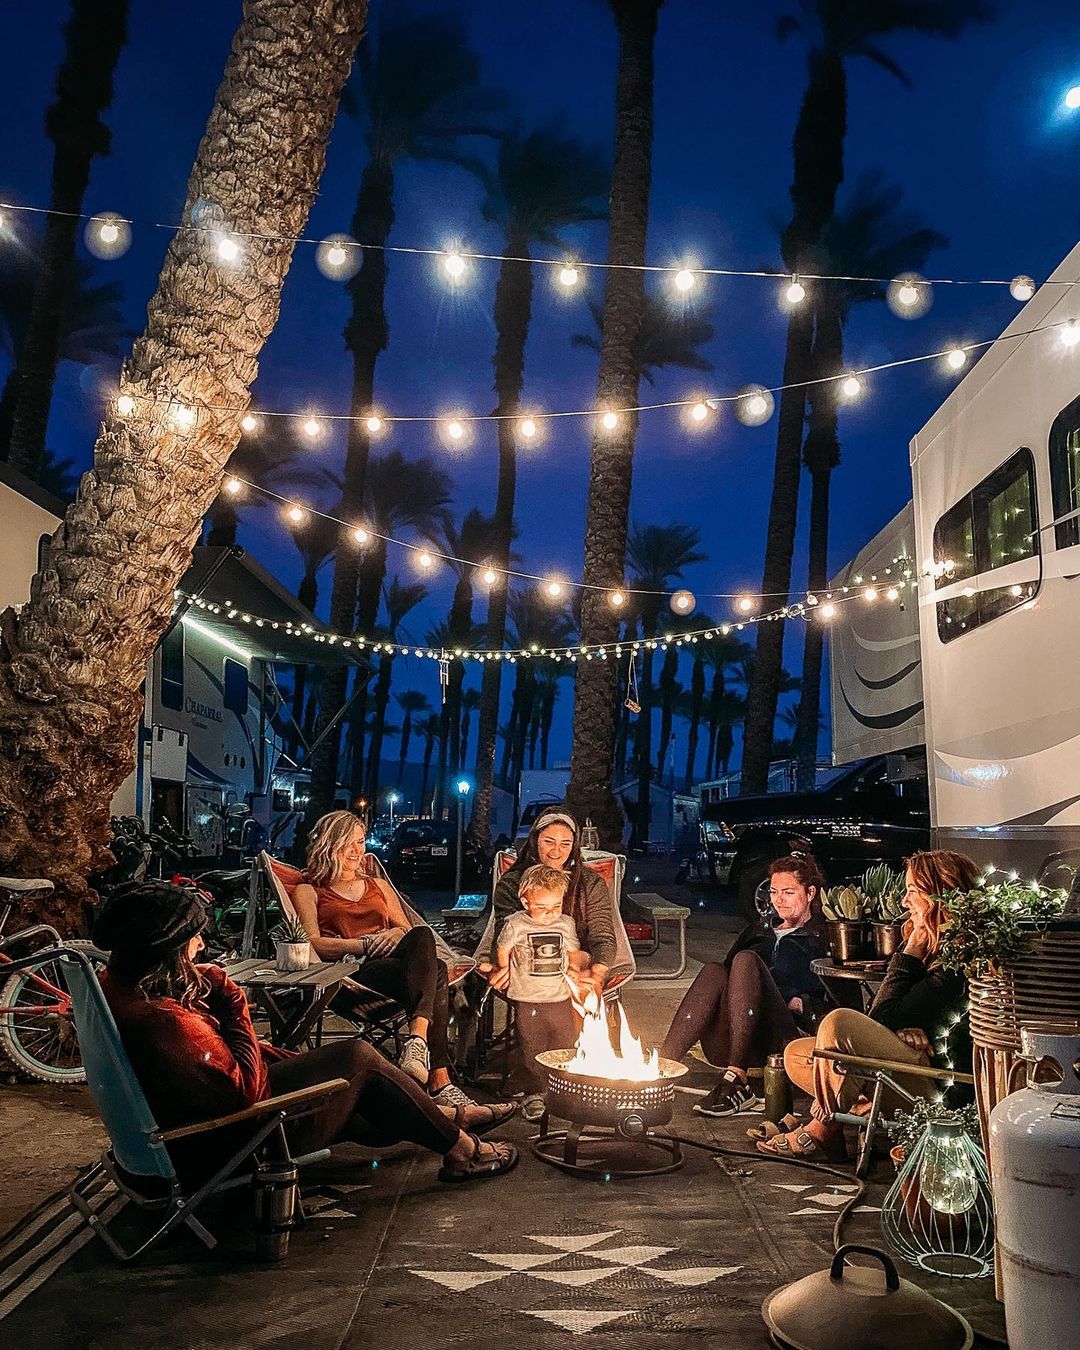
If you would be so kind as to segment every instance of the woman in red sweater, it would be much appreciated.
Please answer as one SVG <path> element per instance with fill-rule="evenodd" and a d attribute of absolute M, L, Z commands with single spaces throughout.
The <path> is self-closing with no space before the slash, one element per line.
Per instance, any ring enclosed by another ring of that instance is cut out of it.
<path fill-rule="evenodd" d="M 309 1152 L 343 1140 L 381 1148 L 407 1139 L 444 1156 L 440 1180 L 461 1181 L 508 1171 L 517 1163 L 517 1150 L 510 1144 L 481 1142 L 475 1132 L 493 1123 L 488 1108 L 474 1105 L 471 1111 L 441 1109 L 418 1085 L 359 1038 L 334 1042 L 302 1054 L 269 1047 L 257 1039 L 245 996 L 219 966 L 196 964 L 208 915 L 200 897 L 192 891 L 163 883 L 143 883 L 125 887 L 105 903 L 94 929 L 94 941 L 111 953 L 100 981 L 126 1050 L 159 1127 L 169 1129 L 231 1113 L 266 1098 L 339 1077 L 350 1084 L 319 1111 L 286 1125 L 293 1152 Z M 211 1139 L 177 1141 L 170 1149 L 179 1174 L 191 1178 L 207 1175 L 236 1145 L 222 1130 Z"/>

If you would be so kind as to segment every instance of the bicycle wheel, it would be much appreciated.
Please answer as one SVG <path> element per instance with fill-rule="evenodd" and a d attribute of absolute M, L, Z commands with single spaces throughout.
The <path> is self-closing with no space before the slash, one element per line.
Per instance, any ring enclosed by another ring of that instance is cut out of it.
<path fill-rule="evenodd" d="M 33 975 L 61 989 L 66 988 L 62 964 L 59 960 L 46 960 L 39 966 L 17 972 L 0 984 L 0 1007 L 9 1011 L 0 1012 L 0 1050 L 21 1074 L 38 1081 L 62 1085 L 84 1083 L 86 1079 L 73 1017 L 55 1012 L 55 997 L 34 982 Z M 68 940 L 64 946 L 79 948 L 93 954 L 97 952 L 92 943 L 81 940 Z"/>

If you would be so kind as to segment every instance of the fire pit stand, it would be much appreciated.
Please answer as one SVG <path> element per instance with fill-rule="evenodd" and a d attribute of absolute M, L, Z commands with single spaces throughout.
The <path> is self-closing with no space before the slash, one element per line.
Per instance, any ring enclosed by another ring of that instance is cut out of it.
<path fill-rule="evenodd" d="M 652 1133 L 653 1127 L 666 1124 L 673 1117 L 674 1081 L 687 1071 L 684 1065 L 665 1059 L 660 1060 L 661 1077 L 640 1082 L 582 1075 L 565 1068 L 575 1053 L 571 1050 L 546 1051 L 536 1057 L 548 1074 L 545 1113 L 540 1122 L 540 1134 L 531 1147 L 539 1159 L 574 1174 L 594 1176 L 604 1180 L 666 1174 L 680 1168 L 684 1161 L 678 1140 Z M 571 1122 L 567 1130 L 550 1130 L 550 1116 Z"/>

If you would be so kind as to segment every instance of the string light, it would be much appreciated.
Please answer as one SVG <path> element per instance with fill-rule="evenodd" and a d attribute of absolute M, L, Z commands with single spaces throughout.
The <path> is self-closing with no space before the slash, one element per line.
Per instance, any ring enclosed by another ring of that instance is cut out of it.
<path fill-rule="evenodd" d="M 258 420 L 253 414 L 249 413 L 241 419 L 241 428 L 244 433 L 253 433 L 258 427 Z"/>
<path fill-rule="evenodd" d="M 519 432 L 522 437 L 526 439 L 531 439 L 535 437 L 538 429 L 536 421 L 530 417 L 525 417 L 519 424 Z"/>
<path fill-rule="evenodd" d="M 861 381 L 853 373 L 844 378 L 841 385 L 841 392 L 845 398 L 852 399 L 858 396 L 862 389 Z"/>
<path fill-rule="evenodd" d="M 558 269 L 557 276 L 559 284 L 566 289 L 571 289 L 579 284 L 580 278 L 579 270 L 574 266 L 570 264 L 564 264 Z"/>
<path fill-rule="evenodd" d="M 233 264 L 239 260 L 241 253 L 240 245 L 236 240 L 228 236 L 224 236 L 217 241 L 216 250 L 219 260 L 227 264 Z"/>
<path fill-rule="evenodd" d="M 358 271 L 362 263 L 362 251 L 358 248 L 354 239 L 344 234 L 334 234 L 322 240 L 316 247 L 316 265 L 323 274 L 330 279 L 348 279 Z"/>
<path fill-rule="evenodd" d="M 785 298 L 788 303 L 792 305 L 796 305 L 802 302 L 806 296 L 806 292 L 805 288 L 801 283 L 797 274 L 792 279 L 785 292 Z"/>
<path fill-rule="evenodd" d="M 370 537 L 368 532 L 360 526 L 353 530 L 353 539 L 359 546 L 367 543 Z"/>
<path fill-rule="evenodd" d="M 306 436 L 311 439 L 317 439 L 322 434 L 322 427 L 320 422 L 314 417 L 309 417 L 303 424 L 302 428 Z"/>
<path fill-rule="evenodd" d="M 1064 100 L 1065 106 L 1070 110 L 1075 110 L 1080 107 L 1080 84 L 1069 89 L 1065 95 Z"/>
<path fill-rule="evenodd" d="M 625 594 L 620 590 L 615 590 L 610 593 L 608 599 L 613 608 L 619 609 L 625 604 L 626 598 Z"/>
<path fill-rule="evenodd" d="M 616 429 L 619 423 L 619 415 L 612 411 L 607 411 L 602 415 L 601 422 L 603 428 L 608 431 Z"/>
<path fill-rule="evenodd" d="M 366 418 L 365 425 L 367 431 L 372 435 L 377 434 L 383 429 L 383 421 L 378 415 L 372 414 Z"/>
<path fill-rule="evenodd" d="M 953 370 L 959 370 L 967 363 L 967 354 L 963 349 L 955 348 L 946 353 L 946 365 Z"/>
<path fill-rule="evenodd" d="M 487 567 L 482 574 L 482 578 L 488 586 L 494 585 L 498 579 L 496 571 L 490 567 Z"/>
<path fill-rule="evenodd" d="M 899 590 L 895 587 L 890 587 L 886 592 L 886 599 L 894 603 L 899 597 Z"/>
<path fill-rule="evenodd" d="M 710 409 L 706 403 L 702 401 L 693 405 L 690 410 L 691 419 L 699 424 L 705 421 L 708 417 Z"/>
<path fill-rule="evenodd" d="M 84 232 L 84 241 L 88 250 L 95 256 L 103 260 L 111 260 L 122 256 L 130 246 L 132 236 L 129 223 L 120 216 L 109 214 L 92 216 L 87 223 Z"/>
<path fill-rule="evenodd" d="M 124 393 L 118 397 L 116 401 L 116 409 L 119 415 L 125 418 L 129 416 L 134 412 L 135 406 L 135 401 L 133 397 Z"/>
<path fill-rule="evenodd" d="M 735 415 L 743 425 L 752 426 L 762 425 L 771 417 L 775 404 L 772 393 L 761 385 L 746 385 L 736 395 Z"/>
<path fill-rule="evenodd" d="M 242 489 L 242 484 L 237 478 L 229 478 L 225 484 L 225 490 L 232 495 L 238 495 Z"/>
<path fill-rule="evenodd" d="M 426 550 L 422 550 L 417 556 L 417 562 L 420 567 L 425 570 L 429 570 L 433 568 L 434 564 L 434 559 L 431 553 Z"/>
<path fill-rule="evenodd" d="M 175 404 L 171 410 L 171 417 L 174 424 L 180 431 L 187 432 L 193 428 L 196 422 L 196 412 L 193 408 L 180 404 Z"/>
<path fill-rule="evenodd" d="M 749 595 L 744 595 L 739 598 L 736 603 L 736 608 L 740 613 L 745 614 L 751 613 L 754 607 L 754 601 Z"/>
<path fill-rule="evenodd" d="M 674 279 L 674 284 L 677 290 L 685 294 L 692 290 L 696 283 L 696 278 L 694 272 L 687 268 L 682 268 L 675 272 Z"/>
<path fill-rule="evenodd" d="M 442 262 L 443 269 L 447 276 L 454 282 L 461 280 L 465 274 L 466 268 L 465 260 L 460 253 L 455 251 L 444 254 Z"/>
<path fill-rule="evenodd" d="M 1080 340 L 1080 326 L 1075 322 L 1069 322 L 1061 329 L 1060 339 L 1063 345 L 1070 348 L 1076 345 Z"/>
<path fill-rule="evenodd" d="M 545 590 L 548 596 L 553 599 L 561 597 L 563 593 L 563 586 L 558 580 L 550 580 L 545 583 Z"/>
<path fill-rule="evenodd" d="M 300 524 L 304 522 L 306 518 L 306 512 L 298 505 L 292 505 L 287 512 L 287 517 L 289 521 L 295 524 Z"/>
<path fill-rule="evenodd" d="M 863 598 L 869 602 L 873 602 L 877 600 L 878 596 L 878 590 L 873 586 L 867 586 L 863 592 Z"/>
<path fill-rule="evenodd" d="M 446 434 L 452 441 L 459 442 L 464 439 L 465 431 L 463 423 L 455 418 L 446 423 Z"/>
<path fill-rule="evenodd" d="M 1034 296 L 1036 289 L 1036 284 L 1031 277 L 1022 274 L 1013 278 L 1009 285 L 1009 291 L 1013 298 L 1020 302 L 1027 302 Z"/>
<path fill-rule="evenodd" d="M 680 614 L 690 613 L 696 605 L 696 599 L 692 592 L 686 589 L 680 589 L 672 595 L 669 603 L 672 610 Z"/>
<path fill-rule="evenodd" d="M 835 603 L 830 601 L 820 606 L 818 611 L 823 621 L 829 621 L 836 615 L 837 608 Z"/>

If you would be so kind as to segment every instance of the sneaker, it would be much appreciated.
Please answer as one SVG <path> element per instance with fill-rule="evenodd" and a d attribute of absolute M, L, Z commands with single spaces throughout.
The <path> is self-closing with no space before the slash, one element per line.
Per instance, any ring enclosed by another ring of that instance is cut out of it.
<path fill-rule="evenodd" d="M 723 1077 L 718 1085 L 700 1102 L 692 1106 L 695 1112 L 711 1117 L 727 1117 L 743 1112 L 753 1111 L 763 1106 L 763 1099 L 757 1097 L 747 1083 L 735 1074 L 729 1072 Z"/>
<path fill-rule="evenodd" d="M 477 1105 L 456 1083 L 451 1082 L 431 1094 L 431 1099 L 434 1104 L 454 1111 L 475 1109 Z"/>
<path fill-rule="evenodd" d="M 539 1094 L 531 1094 L 526 1097 L 521 1107 L 522 1118 L 529 1123 L 539 1122 L 543 1116 L 546 1108 L 543 1096 Z"/>
<path fill-rule="evenodd" d="M 398 1060 L 398 1067 L 422 1086 L 426 1086 L 430 1073 L 430 1062 L 428 1045 L 425 1039 L 419 1036 L 410 1036 L 406 1039 Z"/>

